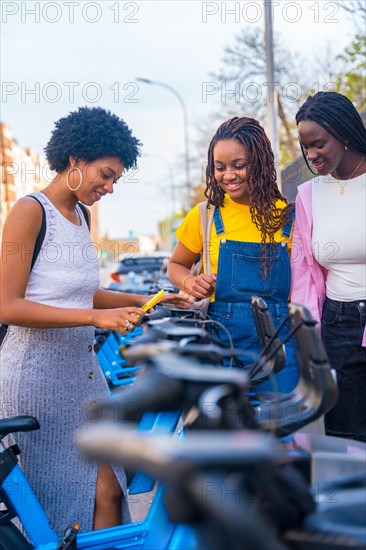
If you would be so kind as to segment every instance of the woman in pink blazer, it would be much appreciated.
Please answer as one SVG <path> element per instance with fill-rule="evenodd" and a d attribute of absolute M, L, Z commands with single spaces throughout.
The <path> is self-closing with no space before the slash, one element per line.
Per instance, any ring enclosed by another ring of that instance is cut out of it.
<path fill-rule="evenodd" d="M 337 373 L 339 396 L 336 406 L 325 417 L 325 433 L 366 441 L 366 220 L 366 131 L 361 118 L 351 101 L 344 96 L 334 92 L 319 92 L 305 101 L 296 116 L 301 148 L 306 162 L 315 177 L 299 187 L 296 202 L 296 214 L 291 258 L 292 280 L 291 300 L 306 306 L 320 326 L 323 341 L 331 364 Z"/>

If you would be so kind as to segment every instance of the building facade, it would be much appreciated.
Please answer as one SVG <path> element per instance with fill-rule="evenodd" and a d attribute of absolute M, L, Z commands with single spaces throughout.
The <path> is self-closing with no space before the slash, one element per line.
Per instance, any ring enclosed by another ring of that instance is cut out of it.
<path fill-rule="evenodd" d="M 21 147 L 13 136 L 11 130 L 4 123 L 0 123 L 0 160 L 1 182 L 0 195 L 1 199 L 0 204 L 0 233 L 2 233 L 3 224 L 7 215 L 14 204 L 19 198 L 30 193 L 44 189 L 50 183 L 56 174 L 50 170 L 44 157 L 30 148 L 25 148 Z M 92 218 L 91 231 L 92 240 L 97 243 L 99 239 L 98 204 L 94 204 L 90 209 Z"/>

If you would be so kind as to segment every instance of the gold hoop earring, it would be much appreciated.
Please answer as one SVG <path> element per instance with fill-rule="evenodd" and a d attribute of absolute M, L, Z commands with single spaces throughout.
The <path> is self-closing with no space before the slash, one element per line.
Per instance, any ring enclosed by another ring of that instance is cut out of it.
<path fill-rule="evenodd" d="M 78 167 L 74 167 L 68 171 L 66 181 L 67 187 L 72 191 L 77 191 L 80 187 L 82 183 L 83 179 L 83 176 L 81 171 Z M 69 181 L 70 173 L 75 170 L 78 171 L 80 179 L 79 185 L 75 188 L 72 188 Z"/>

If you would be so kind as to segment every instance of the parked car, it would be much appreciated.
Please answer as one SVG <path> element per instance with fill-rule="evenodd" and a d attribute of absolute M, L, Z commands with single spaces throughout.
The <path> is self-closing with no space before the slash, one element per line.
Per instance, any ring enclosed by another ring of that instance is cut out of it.
<path fill-rule="evenodd" d="M 154 293 L 161 289 L 171 292 L 176 292 L 176 289 L 169 280 L 167 276 L 167 266 L 171 253 L 158 251 L 149 254 L 135 253 L 125 255 L 115 267 L 110 274 L 109 279 L 105 285 L 106 288 L 123 292 L 150 294 Z"/>

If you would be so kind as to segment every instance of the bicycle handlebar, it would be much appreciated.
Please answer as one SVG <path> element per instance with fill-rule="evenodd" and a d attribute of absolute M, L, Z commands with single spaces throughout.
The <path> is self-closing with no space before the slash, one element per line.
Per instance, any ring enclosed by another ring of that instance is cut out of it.
<path fill-rule="evenodd" d="M 120 424 L 105 423 L 101 426 L 93 426 L 78 432 L 77 441 L 87 455 L 94 458 L 121 463 L 124 467 L 143 471 L 152 477 L 165 482 L 167 498 L 171 492 L 174 503 L 180 502 L 187 505 L 204 530 L 210 535 L 215 524 L 218 529 L 218 535 L 231 543 L 217 546 L 217 540 L 213 548 L 226 547 L 237 550 L 241 549 L 244 541 L 254 550 L 267 550 L 269 543 L 272 550 L 284 550 L 284 545 L 277 540 L 265 518 L 250 499 L 241 497 L 237 486 L 234 492 L 227 489 L 227 473 L 240 472 L 250 473 L 253 468 L 267 468 L 279 464 L 285 463 L 289 460 L 278 447 L 276 440 L 270 435 L 252 431 L 213 431 L 191 432 L 188 438 L 172 440 L 171 436 L 137 433 Z M 179 521 L 179 507 L 176 516 L 172 521 Z M 220 486 L 225 492 L 225 505 L 223 506 L 223 495 Z"/>
<path fill-rule="evenodd" d="M 245 350 L 238 349 L 222 348 L 216 345 L 188 343 L 182 346 L 179 342 L 168 340 L 160 340 L 151 345 L 149 341 L 143 340 L 141 344 L 141 339 L 136 339 L 136 343 L 125 351 L 125 355 L 126 359 L 132 362 L 136 362 L 155 357 L 166 351 L 173 352 L 183 356 L 193 356 L 194 358 L 209 361 L 218 361 L 224 358 L 233 358 L 246 356 L 252 360 L 252 355 Z M 247 365 L 244 369 L 249 369 L 251 365 Z"/>
<path fill-rule="evenodd" d="M 152 320 L 167 318 L 192 319 L 200 320 L 198 315 L 196 311 L 190 309 L 182 308 L 178 308 L 174 306 L 158 304 L 155 311 L 142 317 L 141 324 L 145 324 Z"/>
<path fill-rule="evenodd" d="M 141 376 L 132 388 L 127 391 L 115 396 L 114 400 L 103 401 L 99 402 L 97 406 L 101 407 L 103 417 L 113 415 L 114 420 L 121 421 L 138 422 L 145 411 L 158 412 L 175 410 L 179 408 L 178 403 L 180 403 L 182 396 L 182 385 L 180 381 L 168 377 L 162 373 L 154 371 L 148 371 Z"/>
<path fill-rule="evenodd" d="M 116 396 L 111 400 L 100 402 L 98 406 L 110 416 L 113 412 L 114 419 L 121 420 L 135 421 L 139 419 L 142 413 L 147 411 L 156 412 L 181 409 L 185 410 L 196 404 L 203 391 L 214 385 L 219 386 L 223 384 L 229 384 L 233 392 L 239 392 L 244 393 L 248 386 L 248 377 L 246 373 L 238 370 L 220 369 L 208 365 L 204 366 L 191 358 L 187 363 L 187 359 L 167 353 L 154 358 L 154 369 L 149 369 L 143 373 L 133 387 Z"/>
<path fill-rule="evenodd" d="M 155 478 L 165 481 L 173 481 L 177 483 L 185 483 L 181 476 L 189 471 L 204 469 L 217 469 L 231 471 L 244 471 L 251 465 L 255 465 L 267 463 L 283 463 L 290 460 L 280 448 L 276 439 L 271 435 L 256 431 L 207 431 L 191 432 L 187 438 L 181 439 L 164 434 L 150 434 L 136 431 L 124 423 L 115 423 L 106 421 L 77 431 L 77 441 L 85 452 L 95 458 L 113 460 L 135 470 L 141 470 Z"/>

